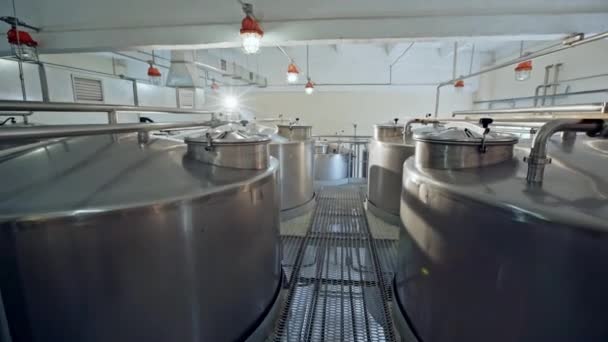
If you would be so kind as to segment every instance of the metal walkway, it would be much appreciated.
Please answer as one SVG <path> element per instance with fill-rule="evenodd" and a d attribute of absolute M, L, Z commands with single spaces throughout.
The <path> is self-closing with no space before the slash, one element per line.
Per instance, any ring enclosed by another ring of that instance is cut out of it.
<path fill-rule="evenodd" d="M 368 222 L 363 205 L 363 195 L 360 187 L 347 186 L 324 188 L 318 196 L 318 202 L 305 236 L 289 236 L 283 238 L 283 262 L 289 284 L 286 301 L 273 336 L 273 341 L 395 341 L 396 339 L 388 302 L 391 295 L 389 280 L 392 275 L 392 270 L 383 270 L 377 249 L 386 245 L 387 251 L 391 250 L 389 242 L 372 239 Z M 383 258 L 391 259 L 383 251 Z"/>

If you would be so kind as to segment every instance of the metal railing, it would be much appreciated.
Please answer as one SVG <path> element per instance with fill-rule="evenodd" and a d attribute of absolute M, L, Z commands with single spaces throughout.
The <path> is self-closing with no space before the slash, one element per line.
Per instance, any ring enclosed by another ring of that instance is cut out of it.
<path fill-rule="evenodd" d="M 143 133 L 158 130 L 216 126 L 223 122 L 216 120 L 213 112 L 190 109 L 117 105 L 95 104 L 65 103 L 59 103 L 24 101 L 0 101 L 0 112 L 17 112 L 21 111 L 29 113 L 36 112 L 107 112 L 109 124 L 61 125 L 52 125 L 21 127 L 9 127 L 0 129 L 0 141 L 32 140 L 74 136 L 138 132 Z M 137 123 L 117 124 L 116 115 L 120 112 L 156 113 L 185 114 L 209 114 L 212 120 L 196 122 L 148 123 Z"/>

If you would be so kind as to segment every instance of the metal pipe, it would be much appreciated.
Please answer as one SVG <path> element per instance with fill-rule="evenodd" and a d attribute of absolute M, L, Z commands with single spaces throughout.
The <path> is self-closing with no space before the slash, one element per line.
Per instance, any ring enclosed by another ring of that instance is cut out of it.
<path fill-rule="evenodd" d="M 462 80 L 480 75 L 492 71 L 513 65 L 522 62 L 547 55 L 567 49 L 582 45 L 607 38 L 608 38 L 608 32 L 604 32 L 583 39 L 570 42 L 564 41 L 557 47 L 551 47 L 539 50 L 518 58 L 513 59 L 467 75 L 462 75 L 457 78 L 444 82 L 446 84 L 451 84 L 458 80 Z"/>
<path fill-rule="evenodd" d="M 410 135 L 412 134 L 412 130 L 411 126 L 414 124 L 425 124 L 423 125 L 432 124 L 439 124 L 440 122 L 439 120 L 433 119 L 426 119 L 414 118 L 416 119 L 411 119 L 407 121 L 404 125 L 404 127 L 403 131 L 404 135 Z"/>
<path fill-rule="evenodd" d="M 546 95 L 549 97 L 573 96 L 580 95 L 584 95 L 598 93 L 603 93 L 608 92 L 608 88 L 601 89 L 595 89 L 573 92 L 561 93 L 553 95 Z M 535 99 L 535 96 L 528 96 L 526 97 L 521 97 L 507 98 L 490 100 L 474 101 L 473 104 L 491 103 L 506 102 L 511 102 L 519 100 L 530 100 Z M 542 88 L 542 84 L 537 87 L 538 90 L 541 86 Z"/>
<path fill-rule="evenodd" d="M 440 99 L 440 88 L 448 84 L 446 84 L 442 83 L 437 86 L 436 91 L 435 102 L 435 106 L 434 117 L 437 118 L 438 116 L 439 107 Z"/>
<path fill-rule="evenodd" d="M 454 42 L 454 49 L 453 64 L 453 68 L 452 79 L 456 80 L 457 70 L 457 66 L 458 48 L 458 41 Z"/>
<path fill-rule="evenodd" d="M 560 70 L 563 65 L 562 63 L 556 63 L 555 66 L 553 81 L 552 86 L 552 92 L 551 105 L 555 105 L 555 101 L 558 88 L 559 76 Z"/>
<path fill-rule="evenodd" d="M 483 115 L 506 114 L 514 114 L 547 113 L 556 112 L 561 113 L 584 112 L 606 113 L 608 109 L 607 103 L 602 103 L 600 104 L 592 104 L 570 105 L 555 106 L 535 107 L 513 108 L 485 110 L 474 110 L 454 111 L 452 116 L 469 115 Z"/>
<path fill-rule="evenodd" d="M 401 55 L 394 60 L 389 66 L 389 84 L 392 84 L 392 74 L 393 66 L 399 61 L 400 61 L 403 56 L 414 46 L 415 42 L 413 42 L 400 54 Z"/>
<path fill-rule="evenodd" d="M 55 125 L 28 127 L 13 127 L 0 130 L 0 141 L 7 141 L 56 138 L 65 137 L 94 135 L 105 134 L 111 134 L 154 131 L 166 129 L 204 127 L 214 126 L 218 125 L 218 121 L 212 120 L 211 121 L 197 122 L 169 123 L 154 123 L 144 124 L 140 123 L 118 124 L 107 125 L 105 124 L 81 125 Z"/>
<path fill-rule="evenodd" d="M 121 112 L 137 112 L 160 113 L 185 114 L 207 114 L 214 115 L 213 111 L 207 111 L 191 109 L 170 108 L 158 107 L 136 106 L 117 105 L 95 104 L 69 103 L 54 102 L 48 103 L 33 101 L 10 101 L 0 100 L 0 111 L 19 111 L 36 112 L 40 111 L 45 112 L 108 112 L 112 111 Z"/>
<path fill-rule="evenodd" d="M 549 80 L 551 69 L 555 66 L 552 64 L 545 66 L 545 70 L 543 86 L 543 92 L 542 97 L 541 106 L 544 106 L 546 101 L 548 82 L 549 84 Z M 536 103 L 535 101 L 535 105 L 536 107 Z"/>
<path fill-rule="evenodd" d="M 541 185 L 543 181 L 545 165 L 550 163 L 551 159 L 547 157 L 547 142 L 554 133 L 567 131 L 572 132 L 598 132 L 602 130 L 604 124 L 604 120 L 582 120 L 577 119 L 573 120 L 558 120 L 552 121 L 542 126 L 533 138 L 531 153 L 523 160 L 528 163 L 527 182 L 534 185 Z"/>

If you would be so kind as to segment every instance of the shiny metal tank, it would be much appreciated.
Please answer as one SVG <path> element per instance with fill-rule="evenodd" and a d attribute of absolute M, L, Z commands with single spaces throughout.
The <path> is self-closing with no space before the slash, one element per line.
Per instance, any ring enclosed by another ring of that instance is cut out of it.
<path fill-rule="evenodd" d="M 374 125 L 374 138 L 370 140 L 369 146 L 368 177 L 368 190 L 367 207 L 373 214 L 386 221 L 393 224 L 399 224 L 399 213 L 403 162 L 408 158 L 414 154 L 414 143 L 410 136 L 403 136 L 403 125 L 382 124 L 384 125 Z"/>
<path fill-rule="evenodd" d="M 182 143 L 152 137 L 147 144 L 138 144 L 137 135 L 108 135 L 65 139 L 0 158 L 0 176 L 6 180 L 0 191 L 0 286 L 13 341 L 240 341 L 252 333 L 271 307 L 280 289 L 279 208 L 277 185 L 278 162 L 272 158 L 266 168 L 259 170 L 242 170 L 205 164 L 187 157 L 187 147 Z"/>
<path fill-rule="evenodd" d="M 391 224 L 400 225 L 399 220 L 403 162 L 415 153 L 415 142 L 411 134 L 403 134 L 403 125 L 385 124 L 374 125 L 374 137 L 369 144 L 368 188 L 367 209 L 378 217 Z M 416 128 L 415 133 L 435 131 L 439 129 L 432 127 Z"/>
<path fill-rule="evenodd" d="M 314 162 L 314 140 L 297 140 L 277 139 L 275 138 L 269 146 L 270 155 L 279 160 L 280 164 L 279 172 L 281 200 L 281 210 L 288 211 L 306 204 L 312 200 L 314 196 L 313 180 Z"/>
<path fill-rule="evenodd" d="M 313 157 L 315 158 L 314 165 L 315 175 L 314 177 L 315 181 L 326 182 L 332 183 L 333 182 L 345 182 L 348 178 L 348 155 L 339 153 L 334 153 L 322 154 L 318 153 Z"/>
<path fill-rule="evenodd" d="M 292 125 L 277 125 L 278 129 L 278 134 L 293 141 L 296 140 L 308 140 L 312 138 L 312 126 L 296 124 Z"/>
<path fill-rule="evenodd" d="M 522 159 L 529 154 L 529 142 L 519 142 L 511 158 L 491 166 L 460 168 L 423 168 L 411 157 L 404 165 L 401 217 L 405 228 L 401 235 L 395 293 L 401 311 L 406 314 L 419 338 L 425 342 L 452 341 L 607 341 L 608 287 L 608 190 L 606 171 L 608 167 L 608 142 L 579 136 L 575 143 L 561 141 L 556 135 L 547 143 L 553 163 L 547 166 L 543 186 L 527 185 L 527 165 Z"/>

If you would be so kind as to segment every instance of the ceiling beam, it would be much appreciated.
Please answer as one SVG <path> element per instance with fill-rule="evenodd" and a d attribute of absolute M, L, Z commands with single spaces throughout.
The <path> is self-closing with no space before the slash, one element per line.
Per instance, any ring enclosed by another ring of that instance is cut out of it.
<path fill-rule="evenodd" d="M 404 41 L 424 41 L 441 39 L 448 40 L 478 38 L 517 40 L 534 38 L 539 39 L 555 39 L 571 32 L 601 32 L 608 31 L 608 12 L 598 13 L 549 15 L 449 16 L 427 17 L 330 19 L 275 21 L 263 22 L 265 35 L 261 45 L 274 47 L 277 43 L 283 46 L 309 44 L 330 44 L 368 42 L 393 43 Z M 147 27 L 100 28 L 90 29 L 83 27 L 66 30 L 44 30 L 34 35 L 40 43 L 40 49 L 42 53 L 106 51 L 139 47 L 162 49 L 196 49 L 238 47 L 240 43 L 238 34 L 239 22 L 229 24 L 214 24 Z M 0 52 L 8 50 L 6 43 L 3 39 L 0 46 Z"/>

